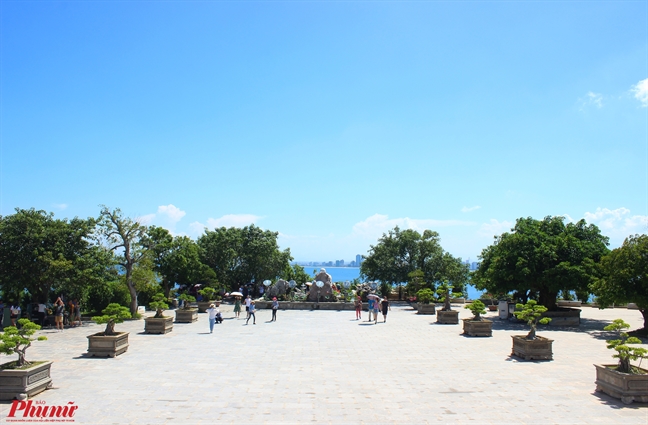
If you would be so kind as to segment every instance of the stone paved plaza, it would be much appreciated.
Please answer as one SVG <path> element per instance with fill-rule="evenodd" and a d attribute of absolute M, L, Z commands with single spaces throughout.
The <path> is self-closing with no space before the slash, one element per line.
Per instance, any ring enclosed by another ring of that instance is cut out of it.
<path fill-rule="evenodd" d="M 637 310 L 583 308 L 580 329 L 541 328 L 538 334 L 555 339 L 553 362 L 520 361 L 510 357 L 511 335 L 526 333 L 524 326 L 495 319 L 493 338 L 472 338 L 461 336 L 461 325 L 436 325 L 436 316 L 419 316 L 410 306 L 393 306 L 386 323 L 371 324 L 354 320 L 354 311 L 279 311 L 277 322 L 270 323 L 270 310 L 258 311 L 256 325 L 245 325 L 245 319 L 232 319 L 231 306 L 221 306 L 226 320 L 209 335 L 206 314 L 200 314 L 197 324 L 175 324 L 173 332 L 165 335 L 143 335 L 143 320 L 117 324 L 117 330 L 130 331 L 130 347 L 126 353 L 113 359 L 85 358 L 87 335 L 103 330 L 103 326 L 90 323 L 57 334 L 54 330 L 42 330 L 50 341 L 34 343 L 28 352 L 28 360 L 53 359 L 52 374 L 54 388 L 34 397 L 51 405 L 62 405 L 71 401 L 80 406 L 75 417 L 77 424 L 420 424 L 432 423 L 473 424 L 648 424 L 648 404 L 627 405 L 595 391 L 595 363 L 614 363 L 600 330 L 614 318 L 624 318 L 634 329 L 640 327 L 643 319 Z M 5 423 L 10 403 L 0 403 L 0 422 Z M 462 319 L 470 316 L 470 312 L 459 307 Z"/>

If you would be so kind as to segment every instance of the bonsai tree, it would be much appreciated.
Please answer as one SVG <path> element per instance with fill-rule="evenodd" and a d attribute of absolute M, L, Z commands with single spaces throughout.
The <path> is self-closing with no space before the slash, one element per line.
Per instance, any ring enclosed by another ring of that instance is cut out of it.
<path fill-rule="evenodd" d="M 619 360 L 617 371 L 623 373 L 639 373 L 630 363 L 631 360 L 636 360 L 640 358 L 647 358 L 648 353 L 648 349 L 637 347 L 631 347 L 626 344 L 641 344 L 642 342 L 638 337 L 630 337 L 628 333 L 624 332 L 624 329 L 628 329 L 630 325 L 621 319 L 616 319 L 611 324 L 606 326 L 603 330 L 618 332 L 619 339 L 607 340 L 607 348 L 615 350 L 618 353 L 613 355 L 613 358 L 618 358 Z"/>
<path fill-rule="evenodd" d="M 207 301 L 216 300 L 215 295 L 217 291 L 214 288 L 210 287 L 206 287 L 198 291 L 199 294 L 203 296 L 206 300 Z"/>
<path fill-rule="evenodd" d="M 470 304 L 466 306 L 465 307 L 465 308 L 470 310 L 473 314 L 474 317 L 471 319 L 474 321 L 481 321 L 485 320 L 481 316 L 481 314 L 485 314 L 486 312 L 485 306 L 483 302 L 479 300 L 475 300 Z"/>
<path fill-rule="evenodd" d="M 166 301 L 166 297 L 162 293 L 158 293 L 152 297 L 152 301 L 149 304 L 149 308 L 156 311 L 154 318 L 163 318 L 164 310 L 168 310 L 169 306 Z"/>
<path fill-rule="evenodd" d="M 114 327 L 116 323 L 122 323 L 126 319 L 132 318 L 130 311 L 127 307 L 122 306 L 117 303 L 111 303 L 102 311 L 103 315 L 92 317 L 92 320 L 98 324 L 106 324 L 106 327 L 104 331 L 104 335 L 107 336 L 115 335 Z"/>
<path fill-rule="evenodd" d="M 417 295 L 417 301 L 423 304 L 429 304 L 433 301 L 434 297 L 434 293 L 431 289 L 427 288 L 418 291 L 416 295 Z"/>
<path fill-rule="evenodd" d="M 462 293 L 451 293 L 452 288 L 453 288 L 451 284 L 447 283 L 443 283 L 438 287 L 437 292 L 441 297 L 444 301 L 444 306 L 441 311 L 451 311 L 451 299 L 454 295 L 454 297 L 459 297 L 463 295 Z"/>
<path fill-rule="evenodd" d="M 187 294 L 182 294 L 177 298 L 182 301 L 183 301 L 183 309 L 189 309 L 191 308 L 190 303 L 196 302 L 196 298 L 194 296 Z"/>
<path fill-rule="evenodd" d="M 7 355 L 18 354 L 18 359 L 14 366 L 21 367 L 31 364 L 26 361 L 25 354 L 26 350 L 31 346 L 32 341 L 38 340 L 39 341 L 47 340 L 46 336 L 40 336 L 36 338 L 31 338 L 37 330 L 41 330 L 41 326 L 36 324 L 25 318 L 17 320 L 20 327 L 20 329 L 14 326 L 10 326 L 5 328 L 3 333 L 0 334 L 0 352 Z"/>
<path fill-rule="evenodd" d="M 530 300 L 525 304 L 517 303 L 515 308 L 520 310 L 513 313 L 519 320 L 526 321 L 528 326 L 531 328 L 525 339 L 530 340 L 536 339 L 536 334 L 537 324 L 548 324 L 551 320 L 551 318 L 541 318 L 542 314 L 548 310 L 545 306 L 539 304 L 534 300 Z"/>

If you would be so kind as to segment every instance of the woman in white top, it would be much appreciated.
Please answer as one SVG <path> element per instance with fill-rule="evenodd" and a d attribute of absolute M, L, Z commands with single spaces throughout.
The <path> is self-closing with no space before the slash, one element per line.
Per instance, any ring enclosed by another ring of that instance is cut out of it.
<path fill-rule="evenodd" d="M 209 319 L 210 333 L 213 333 L 213 329 L 218 311 L 215 307 L 214 303 L 209 305 L 211 306 L 205 311 L 209 314 Z"/>

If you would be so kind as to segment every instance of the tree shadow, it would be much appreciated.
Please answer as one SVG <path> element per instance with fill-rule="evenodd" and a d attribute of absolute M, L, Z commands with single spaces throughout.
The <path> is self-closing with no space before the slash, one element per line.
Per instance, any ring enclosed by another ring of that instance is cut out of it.
<path fill-rule="evenodd" d="M 648 403 L 642 403 L 634 402 L 630 404 L 625 404 L 620 400 L 610 396 L 602 391 L 592 391 L 591 395 L 599 399 L 601 403 L 614 409 L 631 409 L 635 410 L 640 409 L 644 409 L 648 408 Z"/>
<path fill-rule="evenodd" d="M 552 359 L 547 359 L 543 360 L 539 359 L 526 360 L 511 354 L 506 359 L 505 357 L 505 361 L 511 362 L 526 363 L 533 363 L 540 364 L 550 362 L 554 360 Z"/>

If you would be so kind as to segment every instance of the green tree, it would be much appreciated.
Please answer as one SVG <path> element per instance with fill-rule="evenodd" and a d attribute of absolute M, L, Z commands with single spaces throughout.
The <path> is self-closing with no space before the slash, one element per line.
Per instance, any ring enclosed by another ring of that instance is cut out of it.
<path fill-rule="evenodd" d="M 211 282 L 216 280 L 216 276 L 209 266 L 203 263 L 201 259 L 201 248 L 196 242 L 185 236 L 179 236 L 173 237 L 168 230 L 160 227 L 150 226 L 147 233 L 148 241 L 154 264 L 154 270 L 160 275 L 162 289 L 165 297 L 169 298 L 171 289 L 175 284 L 189 286 L 201 282 Z"/>
<path fill-rule="evenodd" d="M 440 244 L 439 233 L 426 229 L 423 234 L 411 229 L 401 231 L 398 226 L 382 236 L 376 245 L 372 245 L 360 268 L 361 275 L 368 280 L 378 280 L 391 286 L 407 282 L 412 284 L 411 289 L 428 288 L 435 290 L 434 282 L 447 280 L 452 281 L 457 291 L 461 292 L 469 277 L 468 267 L 459 259 L 444 251 Z"/>
<path fill-rule="evenodd" d="M 147 248 L 144 244 L 146 235 L 147 227 L 132 219 L 127 217 L 123 217 L 121 210 L 118 208 L 111 211 L 108 207 L 102 206 L 99 222 L 101 233 L 109 249 L 116 252 L 119 256 L 118 265 L 122 267 L 125 275 L 124 279 L 130 295 L 130 313 L 134 318 L 138 308 L 137 291 L 133 278 L 133 271 L 135 267 L 147 253 Z"/>
<path fill-rule="evenodd" d="M 472 276 L 472 280 L 478 290 L 487 290 L 492 293 L 505 292 L 516 292 L 517 298 L 526 302 L 530 297 L 551 310 L 556 308 L 557 295 L 562 290 L 587 291 L 588 286 L 600 275 L 600 260 L 607 253 L 608 238 L 602 235 L 596 225 L 587 225 L 584 219 L 576 223 L 564 223 L 564 217 L 555 217 L 547 216 L 542 221 L 531 218 L 519 218 L 510 233 L 506 232 L 495 238 L 494 244 L 484 249 L 480 256 L 481 262 L 479 267 Z"/>
<path fill-rule="evenodd" d="M 102 248 L 93 244 L 92 239 L 95 223 L 94 219 L 55 219 L 52 213 L 31 209 L 17 209 L 15 214 L 0 218 L 0 285 L 5 296 L 19 299 L 26 290 L 31 301 L 46 302 L 53 293 L 62 293 L 82 299 L 86 296 L 91 286 L 102 284 L 112 263 L 112 257 Z"/>
<path fill-rule="evenodd" d="M 312 280 L 312 278 L 305 270 L 302 266 L 296 264 L 292 265 L 287 264 L 280 277 L 286 281 L 295 280 L 296 284 L 300 286 L 307 282 Z"/>
<path fill-rule="evenodd" d="M 636 303 L 644 319 L 644 329 L 648 329 L 648 235 L 636 235 L 626 238 L 622 246 L 613 250 L 602 259 L 603 277 L 594 282 L 591 286 L 591 290 L 597 297 L 597 301 L 601 307 L 607 307 L 615 303 L 619 304 L 631 302 Z"/>
<path fill-rule="evenodd" d="M 279 250 L 277 242 L 278 232 L 265 231 L 254 225 L 251 225 L 243 228 L 225 227 L 218 228 L 211 231 L 207 230 L 198 238 L 197 242 L 201 249 L 203 263 L 212 268 L 218 281 L 224 283 L 229 290 L 238 289 L 239 285 L 251 282 L 258 284 L 264 280 L 268 279 L 273 281 L 278 278 L 292 259 L 289 248 L 283 251 Z"/>

